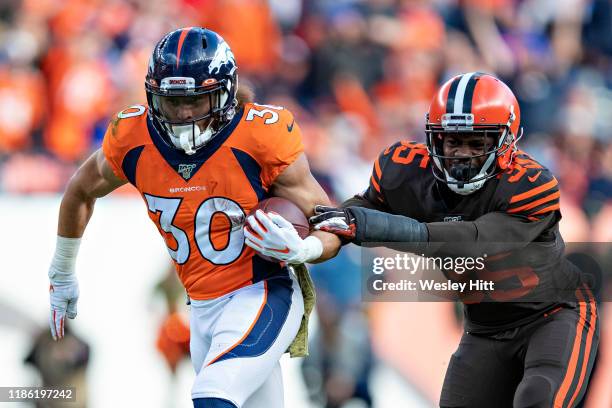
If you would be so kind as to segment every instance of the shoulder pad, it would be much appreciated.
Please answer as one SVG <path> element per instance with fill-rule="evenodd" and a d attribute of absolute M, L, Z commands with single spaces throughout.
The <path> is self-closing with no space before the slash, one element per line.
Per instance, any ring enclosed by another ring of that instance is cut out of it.
<path fill-rule="evenodd" d="M 430 159 L 427 148 L 425 144 L 408 141 L 400 141 L 384 151 L 389 153 L 391 162 L 402 165 L 415 165 L 423 169 L 427 168 Z"/>
<path fill-rule="evenodd" d="M 246 131 L 241 133 L 238 138 L 237 147 L 253 157 L 262 168 L 261 177 L 266 187 L 270 186 L 281 172 L 289 165 L 295 161 L 304 149 L 302 141 L 301 131 L 291 112 L 283 107 L 268 105 L 262 105 L 254 103 L 247 103 L 244 108 L 243 119 Z"/>
<path fill-rule="evenodd" d="M 143 105 L 133 105 L 119 112 L 112 118 L 108 131 L 113 138 L 118 138 L 123 134 L 127 134 L 144 119 L 146 119 L 148 112 L 148 108 Z"/>
<path fill-rule="evenodd" d="M 287 129 L 284 132 L 292 132 L 295 124 L 293 114 L 287 109 L 281 106 L 265 105 L 254 103 L 249 103 L 245 105 L 244 121 L 249 122 L 255 127 L 264 127 L 268 130 L 279 128 Z"/>
<path fill-rule="evenodd" d="M 404 182 L 406 178 L 410 178 L 416 175 L 421 175 L 423 171 L 428 168 L 429 161 L 429 157 L 426 146 L 423 144 L 407 141 L 399 141 L 383 150 L 375 161 L 373 167 L 372 174 L 370 180 L 370 190 L 374 190 L 375 194 L 380 198 L 377 200 L 382 202 L 382 190 L 393 189 Z"/>
<path fill-rule="evenodd" d="M 502 175 L 502 182 L 507 184 L 507 190 L 509 193 L 506 198 L 507 202 L 507 213 L 525 216 L 530 219 L 535 220 L 545 217 L 550 213 L 559 210 L 559 199 L 560 195 L 558 181 L 549 170 L 537 162 L 524 152 L 519 152 L 515 158 L 513 164 L 507 172 Z"/>

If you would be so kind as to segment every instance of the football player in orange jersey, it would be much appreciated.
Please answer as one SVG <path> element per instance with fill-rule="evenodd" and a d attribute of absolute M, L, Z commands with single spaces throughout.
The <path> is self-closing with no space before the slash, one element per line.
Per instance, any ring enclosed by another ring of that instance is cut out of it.
<path fill-rule="evenodd" d="M 306 215 L 311 215 L 315 204 L 328 203 L 328 198 L 312 176 L 303 149 L 300 130 L 291 113 L 281 107 L 251 103 L 238 89 L 237 65 L 229 45 L 217 34 L 204 28 L 192 27 L 170 32 L 157 44 L 151 57 L 146 80 L 147 105 L 135 105 L 119 113 L 107 130 L 102 147 L 83 164 L 69 182 L 61 203 L 56 250 L 49 270 L 51 307 L 50 325 L 53 338 L 62 339 L 66 317 L 75 318 L 79 292 L 74 266 L 80 242 L 96 200 L 128 182 L 138 189 L 147 207 L 149 216 L 159 229 L 191 302 L 191 355 L 196 375 L 192 391 L 193 407 L 283 407 L 282 381 L 279 360 L 296 336 L 304 310 L 302 293 L 292 270 L 284 265 L 326 260 L 336 253 L 338 237 L 326 232 L 315 232 L 302 240 L 292 225 L 279 216 L 269 217 L 260 211 L 255 215 L 268 230 L 267 250 L 283 263 L 263 260 L 246 243 L 244 228 L 247 213 L 267 195 L 284 197 L 298 205 Z"/>

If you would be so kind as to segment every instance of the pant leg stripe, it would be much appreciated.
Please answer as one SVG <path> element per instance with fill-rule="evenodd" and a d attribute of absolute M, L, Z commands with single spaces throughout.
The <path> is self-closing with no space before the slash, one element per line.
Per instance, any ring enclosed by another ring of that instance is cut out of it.
<path fill-rule="evenodd" d="M 591 346 L 592 348 L 593 338 L 597 323 L 597 310 L 595 301 L 590 290 L 585 286 L 584 290 L 585 292 L 585 298 L 589 301 L 590 311 L 588 333 L 586 338 L 585 351 L 582 363 L 579 380 L 575 390 L 567 406 L 572 407 L 576 398 L 581 392 L 587 369 L 589 365 Z"/>
<path fill-rule="evenodd" d="M 586 313 L 586 307 L 587 307 L 580 289 L 576 289 L 576 296 L 578 300 L 579 308 L 579 317 L 576 323 L 576 330 L 572 350 L 568 364 L 567 370 L 560 387 L 555 397 L 554 404 L 555 408 L 559 407 L 559 408 L 563 407 L 563 403 L 567 395 L 576 371 L 580 350 L 583 328 L 582 322 L 586 321 L 587 316 Z"/>
<path fill-rule="evenodd" d="M 234 358 L 245 358 L 261 356 L 269 350 L 278 338 L 287 320 L 292 305 L 293 281 L 291 278 L 278 278 L 264 281 L 266 295 L 258 314 L 251 326 L 238 342 L 218 356 L 207 365 Z"/>
<path fill-rule="evenodd" d="M 244 341 L 248 336 L 251 332 L 255 326 L 267 302 L 268 288 L 268 282 L 264 280 L 264 293 L 263 300 L 260 306 L 257 314 L 255 318 L 248 329 L 242 337 L 235 343 L 229 348 L 210 361 L 206 366 L 209 366 L 221 358 L 225 355 L 230 352 Z"/>
<path fill-rule="evenodd" d="M 585 364 L 586 341 L 590 325 L 591 304 L 588 302 L 588 298 L 582 287 L 578 288 L 582 296 L 583 301 L 586 306 L 586 319 L 579 319 L 578 324 L 581 328 L 582 335 L 581 338 L 580 347 L 574 373 L 566 395 L 563 400 L 562 407 L 569 407 L 571 398 L 578 386 L 580 379 L 580 374 Z"/>

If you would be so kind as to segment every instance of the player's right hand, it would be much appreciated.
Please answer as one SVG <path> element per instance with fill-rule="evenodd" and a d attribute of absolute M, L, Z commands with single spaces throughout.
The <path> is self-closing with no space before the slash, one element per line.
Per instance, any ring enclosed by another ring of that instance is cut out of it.
<path fill-rule="evenodd" d="M 314 209 L 315 215 L 309 218 L 309 221 L 315 230 L 319 230 L 332 233 L 339 236 L 344 239 L 349 241 L 355 239 L 356 229 L 356 225 L 355 218 L 349 209 L 345 208 L 327 207 L 329 206 L 316 205 Z"/>
<path fill-rule="evenodd" d="M 61 340 L 64 336 L 65 317 L 73 319 L 77 316 L 77 303 L 79 295 L 79 286 L 75 275 L 69 277 L 65 277 L 61 280 L 50 278 L 50 324 L 51 334 L 54 340 Z"/>

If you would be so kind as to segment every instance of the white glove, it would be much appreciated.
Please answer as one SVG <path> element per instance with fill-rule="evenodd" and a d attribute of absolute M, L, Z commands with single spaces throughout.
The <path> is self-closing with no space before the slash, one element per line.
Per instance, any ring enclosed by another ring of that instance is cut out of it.
<path fill-rule="evenodd" d="M 300 264 L 312 261 L 320 257 L 323 250 L 321 241 L 317 238 L 312 236 L 302 239 L 292 224 L 281 216 L 274 213 L 267 214 L 258 209 L 254 215 L 247 217 L 248 227 L 245 226 L 244 233 L 246 238 L 245 244 L 262 254 L 291 264 Z"/>
<path fill-rule="evenodd" d="M 50 323 L 51 333 L 54 340 L 58 340 L 64 338 L 64 332 L 65 316 L 73 320 L 77 315 L 77 303 L 79 295 L 79 288 L 76 276 L 73 282 L 59 282 L 51 280 L 50 289 L 50 302 L 51 306 Z"/>
<path fill-rule="evenodd" d="M 74 319 L 77 315 L 77 303 L 79 295 L 79 285 L 74 270 L 74 266 L 80 243 L 80 239 L 76 238 L 66 238 L 58 236 L 55 253 L 48 273 L 50 284 L 50 328 L 53 339 L 57 341 L 64 337 L 64 332 L 65 318 Z"/>

